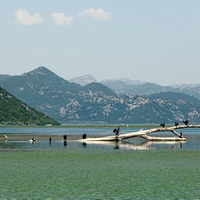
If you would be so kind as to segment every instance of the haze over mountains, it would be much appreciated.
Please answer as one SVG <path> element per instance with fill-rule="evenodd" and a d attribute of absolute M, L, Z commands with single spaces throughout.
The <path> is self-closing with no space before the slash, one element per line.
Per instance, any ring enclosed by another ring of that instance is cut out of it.
<path fill-rule="evenodd" d="M 139 95 L 146 95 L 163 92 L 174 92 L 188 94 L 188 95 L 196 97 L 200 99 L 200 84 L 182 84 L 176 85 L 162 86 L 158 84 L 154 83 L 145 82 L 145 81 L 136 80 L 132 80 L 125 78 L 120 78 L 118 79 L 113 79 L 103 80 L 99 82 L 103 84 L 104 84 L 115 92 L 119 94 L 124 94 L 129 93 Z M 68 80 L 71 82 L 77 83 L 81 85 L 85 85 L 89 83 L 96 82 L 98 82 L 97 81 L 94 76 L 90 75 L 84 75 L 86 76 L 82 76 Z"/>
<path fill-rule="evenodd" d="M 97 81 L 94 76 L 93 76 L 90 74 L 88 75 L 76 77 L 67 81 L 72 82 L 82 85 L 83 86 L 84 86 L 90 83 L 96 83 Z"/>
<path fill-rule="evenodd" d="M 198 86 L 174 87 L 176 92 L 165 92 L 169 89 L 173 89 L 172 86 L 165 87 L 154 84 L 145 83 L 138 81 L 131 82 L 128 80 L 111 81 L 105 81 L 104 84 L 98 83 L 92 75 L 81 77 L 68 81 L 63 79 L 44 67 L 40 67 L 32 71 L 18 76 L 12 76 L 0 81 L 0 85 L 9 92 L 22 101 L 62 123 L 109 123 L 142 124 L 159 124 L 163 122 L 172 124 L 176 121 L 181 123 L 183 120 L 187 119 L 192 123 L 196 123 L 200 122 L 200 99 L 184 94 L 185 93 L 196 93 L 192 91 L 199 91 Z M 142 95 L 136 94 L 140 92 Z M 78 84 L 73 82 L 80 82 Z M 180 91 L 178 94 L 176 90 Z"/>

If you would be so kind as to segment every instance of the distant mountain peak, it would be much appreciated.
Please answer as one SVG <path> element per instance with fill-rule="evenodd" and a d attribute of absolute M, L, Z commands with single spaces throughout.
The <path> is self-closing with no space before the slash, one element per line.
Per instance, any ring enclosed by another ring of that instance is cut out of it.
<path fill-rule="evenodd" d="M 91 83 L 95 82 L 96 84 L 97 81 L 93 75 L 89 74 L 87 75 L 76 77 L 67 81 L 72 82 L 82 85 L 83 86 L 84 86 Z"/>
<path fill-rule="evenodd" d="M 146 83 L 146 82 L 138 80 L 133 80 L 126 78 L 121 78 L 117 79 L 109 79 L 103 80 L 100 82 L 108 86 L 108 88 L 110 84 L 115 85 L 115 84 L 119 85 L 117 84 L 124 85 L 126 87 L 128 86 L 126 85 L 131 85 L 138 86 Z"/>
<path fill-rule="evenodd" d="M 140 85 L 146 83 L 145 81 L 138 80 L 134 80 L 122 77 L 122 78 L 117 79 L 127 84 L 132 85 Z"/>
<path fill-rule="evenodd" d="M 32 75 L 39 75 L 37 74 L 43 75 L 47 75 L 49 73 L 54 73 L 52 72 L 48 69 L 45 67 L 41 66 L 29 72 L 23 74 L 23 76 Z"/>

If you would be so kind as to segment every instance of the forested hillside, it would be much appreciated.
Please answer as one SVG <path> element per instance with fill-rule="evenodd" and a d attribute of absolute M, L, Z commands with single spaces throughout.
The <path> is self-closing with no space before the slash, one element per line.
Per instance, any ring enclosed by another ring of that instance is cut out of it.
<path fill-rule="evenodd" d="M 51 124 L 58 125 L 59 123 L 53 119 L 40 112 L 29 106 L 17 99 L 13 96 L 0 87 L 0 124 L 13 125 L 40 125 Z"/>

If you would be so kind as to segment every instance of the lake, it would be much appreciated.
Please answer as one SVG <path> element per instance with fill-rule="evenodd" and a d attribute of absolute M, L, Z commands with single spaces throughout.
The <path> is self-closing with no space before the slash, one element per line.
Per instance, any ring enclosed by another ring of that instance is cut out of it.
<path fill-rule="evenodd" d="M 0 175 L 1 179 L 0 188 L 0 199 L 199 199 L 200 161 L 200 129 L 189 129 L 177 130 L 182 132 L 184 137 L 188 137 L 188 141 L 183 143 L 177 142 L 167 142 L 157 143 L 149 142 L 139 138 L 134 138 L 121 142 L 95 142 L 86 144 L 71 139 L 76 138 L 81 138 L 82 133 L 86 133 L 89 137 L 96 137 L 106 135 L 112 135 L 113 128 L 45 128 L 16 128 L 12 127 L 6 128 L 0 127 L 0 160 L 1 166 Z M 122 128 L 120 134 L 137 131 L 140 130 L 137 128 Z M 173 134 L 165 132 L 154 134 L 160 136 L 173 136 Z M 27 141 L 34 136 L 38 140 L 35 144 Z M 66 142 L 62 141 L 65 134 L 69 137 Z M 53 138 L 50 144 L 48 139 L 50 136 Z M 5 140 L 4 134 L 9 137 Z"/>
<path fill-rule="evenodd" d="M 81 149 L 85 148 L 90 149 L 118 149 L 141 150 L 164 149 L 173 149 L 196 150 L 200 150 L 200 129 L 196 128 L 190 129 L 192 128 L 184 129 L 178 129 L 177 132 L 182 132 L 184 137 L 188 138 L 188 142 L 152 142 L 139 138 L 134 138 L 126 140 L 122 142 L 97 142 L 83 143 L 76 140 L 68 140 L 65 142 L 61 139 L 63 135 L 80 136 L 85 133 L 86 133 L 88 137 L 97 137 L 109 135 L 113 135 L 113 128 L 91 128 L 81 127 L 75 128 L 62 127 L 58 128 L 50 127 L 33 128 L 31 127 L 27 128 L 23 127 L 5 127 L 7 128 L 0 127 L 0 150 L 10 150 L 17 149 L 21 150 L 26 149 L 64 149 L 62 148 L 71 149 Z M 37 138 L 38 137 L 45 136 L 48 138 L 46 139 L 39 140 L 35 143 L 30 143 L 27 139 L 19 140 L 19 136 L 25 136 L 31 139 L 33 135 Z M 122 128 L 120 134 L 123 134 L 131 132 L 135 132 L 140 130 L 140 128 Z M 163 136 L 173 136 L 173 133 L 159 132 L 161 133 L 155 133 L 150 135 Z M 49 142 L 48 137 L 52 136 L 52 142 Z M 7 141 L 4 136 L 4 135 L 8 136 Z M 11 135 L 13 139 L 9 139 Z"/>

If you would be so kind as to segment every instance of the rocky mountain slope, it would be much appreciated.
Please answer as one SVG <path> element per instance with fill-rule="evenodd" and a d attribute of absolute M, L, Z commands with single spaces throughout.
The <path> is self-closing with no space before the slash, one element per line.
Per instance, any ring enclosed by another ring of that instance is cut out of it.
<path fill-rule="evenodd" d="M 44 67 L 39 67 L 37 69 L 19 76 L 13 76 L 6 80 L 1 82 L 1 86 L 5 89 L 24 102 L 35 108 L 40 111 L 60 121 L 68 121 L 72 119 L 76 119 L 77 114 L 75 113 L 73 109 L 77 102 L 84 100 L 83 97 L 110 95 L 116 94 L 113 91 L 102 84 L 98 83 L 93 83 L 89 84 L 84 87 L 79 85 L 80 84 L 71 83 L 61 78 L 46 68 Z"/>

